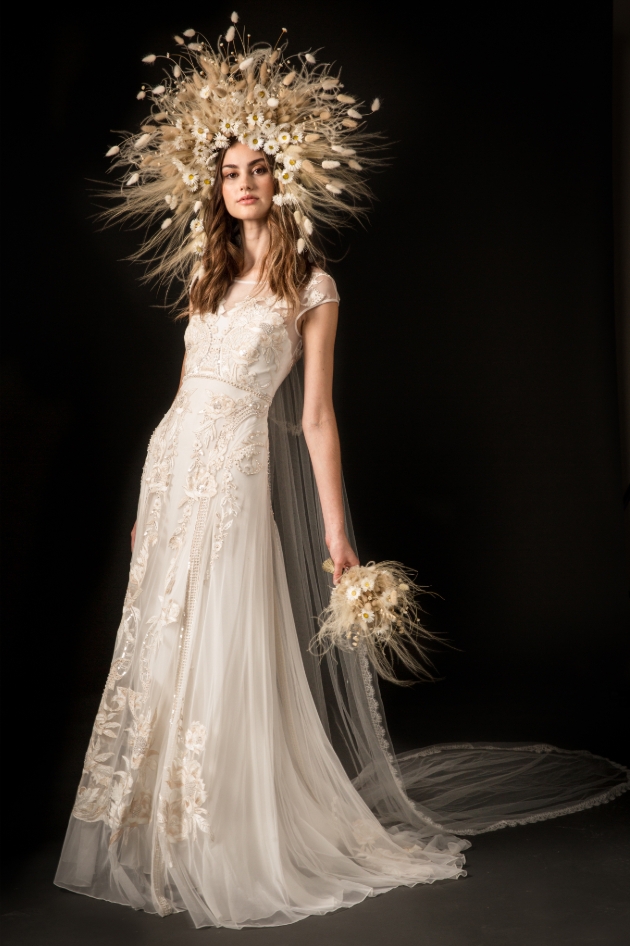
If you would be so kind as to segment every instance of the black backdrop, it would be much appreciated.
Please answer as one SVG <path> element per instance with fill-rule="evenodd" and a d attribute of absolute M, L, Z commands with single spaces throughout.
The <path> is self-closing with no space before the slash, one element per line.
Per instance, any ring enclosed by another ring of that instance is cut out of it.
<path fill-rule="evenodd" d="M 362 559 L 394 557 L 418 569 L 419 580 L 441 594 L 430 603 L 429 623 L 457 647 L 437 655 L 441 681 L 407 690 L 384 687 L 391 731 L 399 748 L 460 739 L 544 740 L 630 762 L 621 729 L 628 662 L 624 651 L 629 599 L 623 561 L 611 287 L 610 18 L 606 3 L 588 2 L 418 4 L 403 20 L 391 9 L 323 0 L 314 6 L 272 3 L 240 2 L 239 11 L 253 37 L 272 40 L 286 25 L 292 51 L 325 46 L 322 58 L 341 62 L 347 88 L 367 99 L 379 94 L 384 104 L 374 123 L 393 140 L 391 167 L 373 181 L 377 198 L 369 224 L 331 247 L 342 300 L 336 395 L 347 482 Z M 141 56 L 174 48 L 170 35 L 193 25 L 212 39 L 227 26 L 228 7 L 202 5 L 191 21 L 159 4 L 137 8 L 116 2 L 104 8 L 58 5 L 34 23 L 26 13 L 5 32 L 5 69 L 11 48 L 18 56 L 3 85 L 5 248 L 14 250 L 4 282 L 5 504 L 5 743 L 7 828 L 21 856 L 64 829 L 113 646 L 128 569 L 128 540 L 146 442 L 174 395 L 183 353 L 182 330 L 160 306 L 164 297 L 138 283 L 138 270 L 121 260 L 135 247 L 135 234 L 97 231 L 89 181 L 105 176 L 104 151 L 116 140 L 108 129 L 135 128 L 143 113 L 134 92 L 153 75 Z"/>

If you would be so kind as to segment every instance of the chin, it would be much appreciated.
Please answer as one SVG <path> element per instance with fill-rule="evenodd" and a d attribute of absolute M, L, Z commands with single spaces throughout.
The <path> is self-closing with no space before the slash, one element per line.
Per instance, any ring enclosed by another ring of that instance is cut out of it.
<path fill-rule="evenodd" d="M 241 220 L 255 220 L 264 219 L 268 216 L 269 210 L 268 206 L 264 208 L 257 205 L 253 206 L 245 207 L 238 206 L 234 209 L 233 216 Z"/>

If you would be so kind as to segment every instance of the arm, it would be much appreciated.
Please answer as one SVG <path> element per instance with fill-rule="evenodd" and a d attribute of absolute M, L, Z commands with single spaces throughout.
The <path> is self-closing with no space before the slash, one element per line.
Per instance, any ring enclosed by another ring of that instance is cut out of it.
<path fill-rule="evenodd" d="M 131 531 L 131 549 L 132 555 L 134 550 L 136 535 L 137 521 L 136 521 Z M 178 392 L 181 387 L 184 378 L 186 365 L 186 354 L 184 357 L 179 383 Z"/>
<path fill-rule="evenodd" d="M 338 314 L 338 303 L 328 302 L 314 308 L 307 313 L 304 319 L 303 330 L 305 393 L 302 424 L 315 475 L 324 518 L 326 544 L 335 565 L 333 580 L 337 583 L 345 567 L 360 564 L 346 536 L 342 498 L 340 445 L 332 399 L 334 346 Z"/>

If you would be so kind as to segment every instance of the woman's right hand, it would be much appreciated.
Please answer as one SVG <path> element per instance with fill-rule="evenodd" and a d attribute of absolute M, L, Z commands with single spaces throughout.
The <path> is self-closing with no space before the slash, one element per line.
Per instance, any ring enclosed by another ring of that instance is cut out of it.
<path fill-rule="evenodd" d="M 131 531 L 131 550 L 133 554 L 135 544 L 136 534 L 137 521 L 136 521 Z"/>

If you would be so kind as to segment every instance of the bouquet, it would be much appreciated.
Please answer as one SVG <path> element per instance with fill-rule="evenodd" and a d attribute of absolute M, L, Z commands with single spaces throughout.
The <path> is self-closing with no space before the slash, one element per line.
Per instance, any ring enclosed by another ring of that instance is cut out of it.
<path fill-rule="evenodd" d="M 336 647 L 349 653 L 361 647 L 379 675 L 389 681 L 409 686 L 412 681 L 399 681 L 395 675 L 392 660 L 394 655 L 409 669 L 419 675 L 430 677 L 430 662 L 420 641 L 436 638 L 420 623 L 417 595 L 424 591 L 411 580 L 410 571 L 398 563 L 387 561 L 379 564 L 372 562 L 365 566 L 354 566 L 345 571 L 338 583 L 332 590 L 330 603 L 320 617 L 320 630 L 311 643 L 311 651 L 323 654 Z M 324 570 L 333 573 L 335 564 L 329 558 L 323 565 Z"/>

